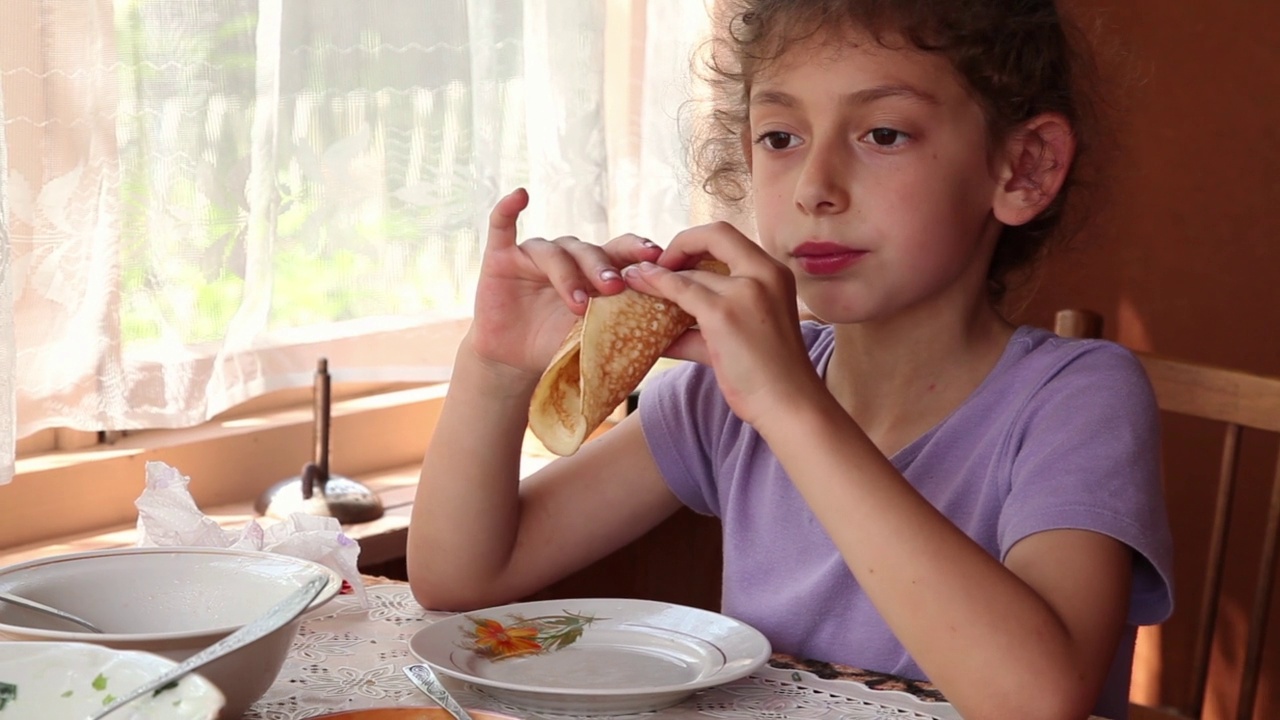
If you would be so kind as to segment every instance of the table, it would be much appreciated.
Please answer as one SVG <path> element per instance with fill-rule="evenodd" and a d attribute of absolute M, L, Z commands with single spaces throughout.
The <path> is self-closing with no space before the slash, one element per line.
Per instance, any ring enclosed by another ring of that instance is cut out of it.
<path fill-rule="evenodd" d="M 353 594 L 342 594 L 306 617 L 279 677 L 261 700 L 244 716 L 244 720 L 297 720 L 345 709 L 397 706 L 432 706 L 432 702 L 408 682 L 400 668 L 417 661 L 408 650 L 408 638 L 428 624 L 449 614 L 424 611 L 413 598 L 407 583 L 370 578 L 367 584 L 368 608 Z M 802 718 L 806 720 L 959 720 L 959 714 L 927 684 L 821 663 L 806 662 L 776 654 L 768 665 L 750 677 L 698 693 L 677 706 L 641 716 L 661 720 L 695 719 Z M 522 717 L 563 720 L 563 715 L 548 715 L 510 707 L 452 679 L 441 678 L 466 706 L 506 711 Z"/>

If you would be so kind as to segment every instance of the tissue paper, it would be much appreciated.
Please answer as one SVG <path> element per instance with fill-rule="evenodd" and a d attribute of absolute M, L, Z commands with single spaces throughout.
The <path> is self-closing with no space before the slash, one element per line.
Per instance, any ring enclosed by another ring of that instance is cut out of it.
<path fill-rule="evenodd" d="M 157 461 L 149 461 L 145 467 L 146 486 L 134 505 L 138 508 L 138 546 L 164 546 L 218 547 L 273 552 L 316 562 L 335 571 L 352 587 L 363 606 L 367 607 L 367 596 L 358 568 L 359 545 L 343 533 L 340 523 L 334 518 L 295 513 L 283 520 L 264 526 L 254 519 L 238 532 L 225 529 L 198 508 L 188 489 L 190 479 L 171 466 Z"/>

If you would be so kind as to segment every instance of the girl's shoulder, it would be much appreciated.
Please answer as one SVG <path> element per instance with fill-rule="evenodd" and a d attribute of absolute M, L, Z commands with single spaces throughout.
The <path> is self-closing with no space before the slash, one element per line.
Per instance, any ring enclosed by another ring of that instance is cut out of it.
<path fill-rule="evenodd" d="M 998 402 L 1006 407 L 1025 409 L 1046 404 L 1070 406 L 1087 405 L 1093 412 L 1105 414 L 1119 411 L 1126 415 L 1155 417 L 1157 412 L 1154 393 L 1141 362 L 1131 350 L 1115 342 L 1103 339 L 1063 338 L 1044 328 L 1022 326 L 1016 330 L 1001 360 L 988 378 L 981 394 L 986 402 Z"/>
<path fill-rule="evenodd" d="M 1029 378 L 1039 377 L 1046 382 L 1064 375 L 1103 378 L 1112 376 L 1145 382 L 1146 376 L 1140 361 L 1131 350 L 1111 340 L 1062 337 L 1046 329 L 1032 326 L 1020 326 L 1015 332 L 998 367 L 1003 366 Z"/>
<path fill-rule="evenodd" d="M 1061 390 L 1065 385 L 1095 384 L 1102 389 L 1117 384 L 1137 386 L 1139 390 L 1149 389 L 1146 374 L 1140 362 L 1132 351 L 1115 342 L 1103 339 L 1064 338 L 1042 327 L 1024 325 L 1016 328 L 1001 358 L 984 385 L 1037 390 L 1052 384 Z M 835 339 L 833 327 L 819 322 L 807 321 L 802 323 L 802 335 L 815 367 L 822 372 L 834 349 Z"/>

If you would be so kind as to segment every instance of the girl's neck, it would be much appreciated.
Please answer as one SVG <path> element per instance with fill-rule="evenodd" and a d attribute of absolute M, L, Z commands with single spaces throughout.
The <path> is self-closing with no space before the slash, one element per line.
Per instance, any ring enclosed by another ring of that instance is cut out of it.
<path fill-rule="evenodd" d="M 1015 329 L 985 301 L 967 311 L 941 312 L 932 307 L 925 317 L 902 317 L 886 322 L 871 322 L 836 327 L 835 349 L 825 374 L 827 388 L 882 452 L 889 457 L 937 424 L 963 403 L 995 367 Z"/>

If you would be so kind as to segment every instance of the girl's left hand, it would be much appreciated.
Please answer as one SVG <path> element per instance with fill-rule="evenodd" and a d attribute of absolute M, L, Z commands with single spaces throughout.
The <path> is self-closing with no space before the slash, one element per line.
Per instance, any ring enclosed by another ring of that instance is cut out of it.
<path fill-rule="evenodd" d="M 712 366 L 721 391 L 738 418 L 754 426 L 782 403 L 793 402 L 799 395 L 821 386 L 799 329 L 795 281 L 791 271 L 727 222 L 718 222 L 685 230 L 676 236 L 656 263 L 642 263 L 625 268 L 622 274 L 631 288 L 672 301 L 695 318 L 698 324 L 669 347 L 666 355 Z M 731 273 L 727 276 L 708 271 L 683 269 L 708 256 L 727 264 Z"/>

